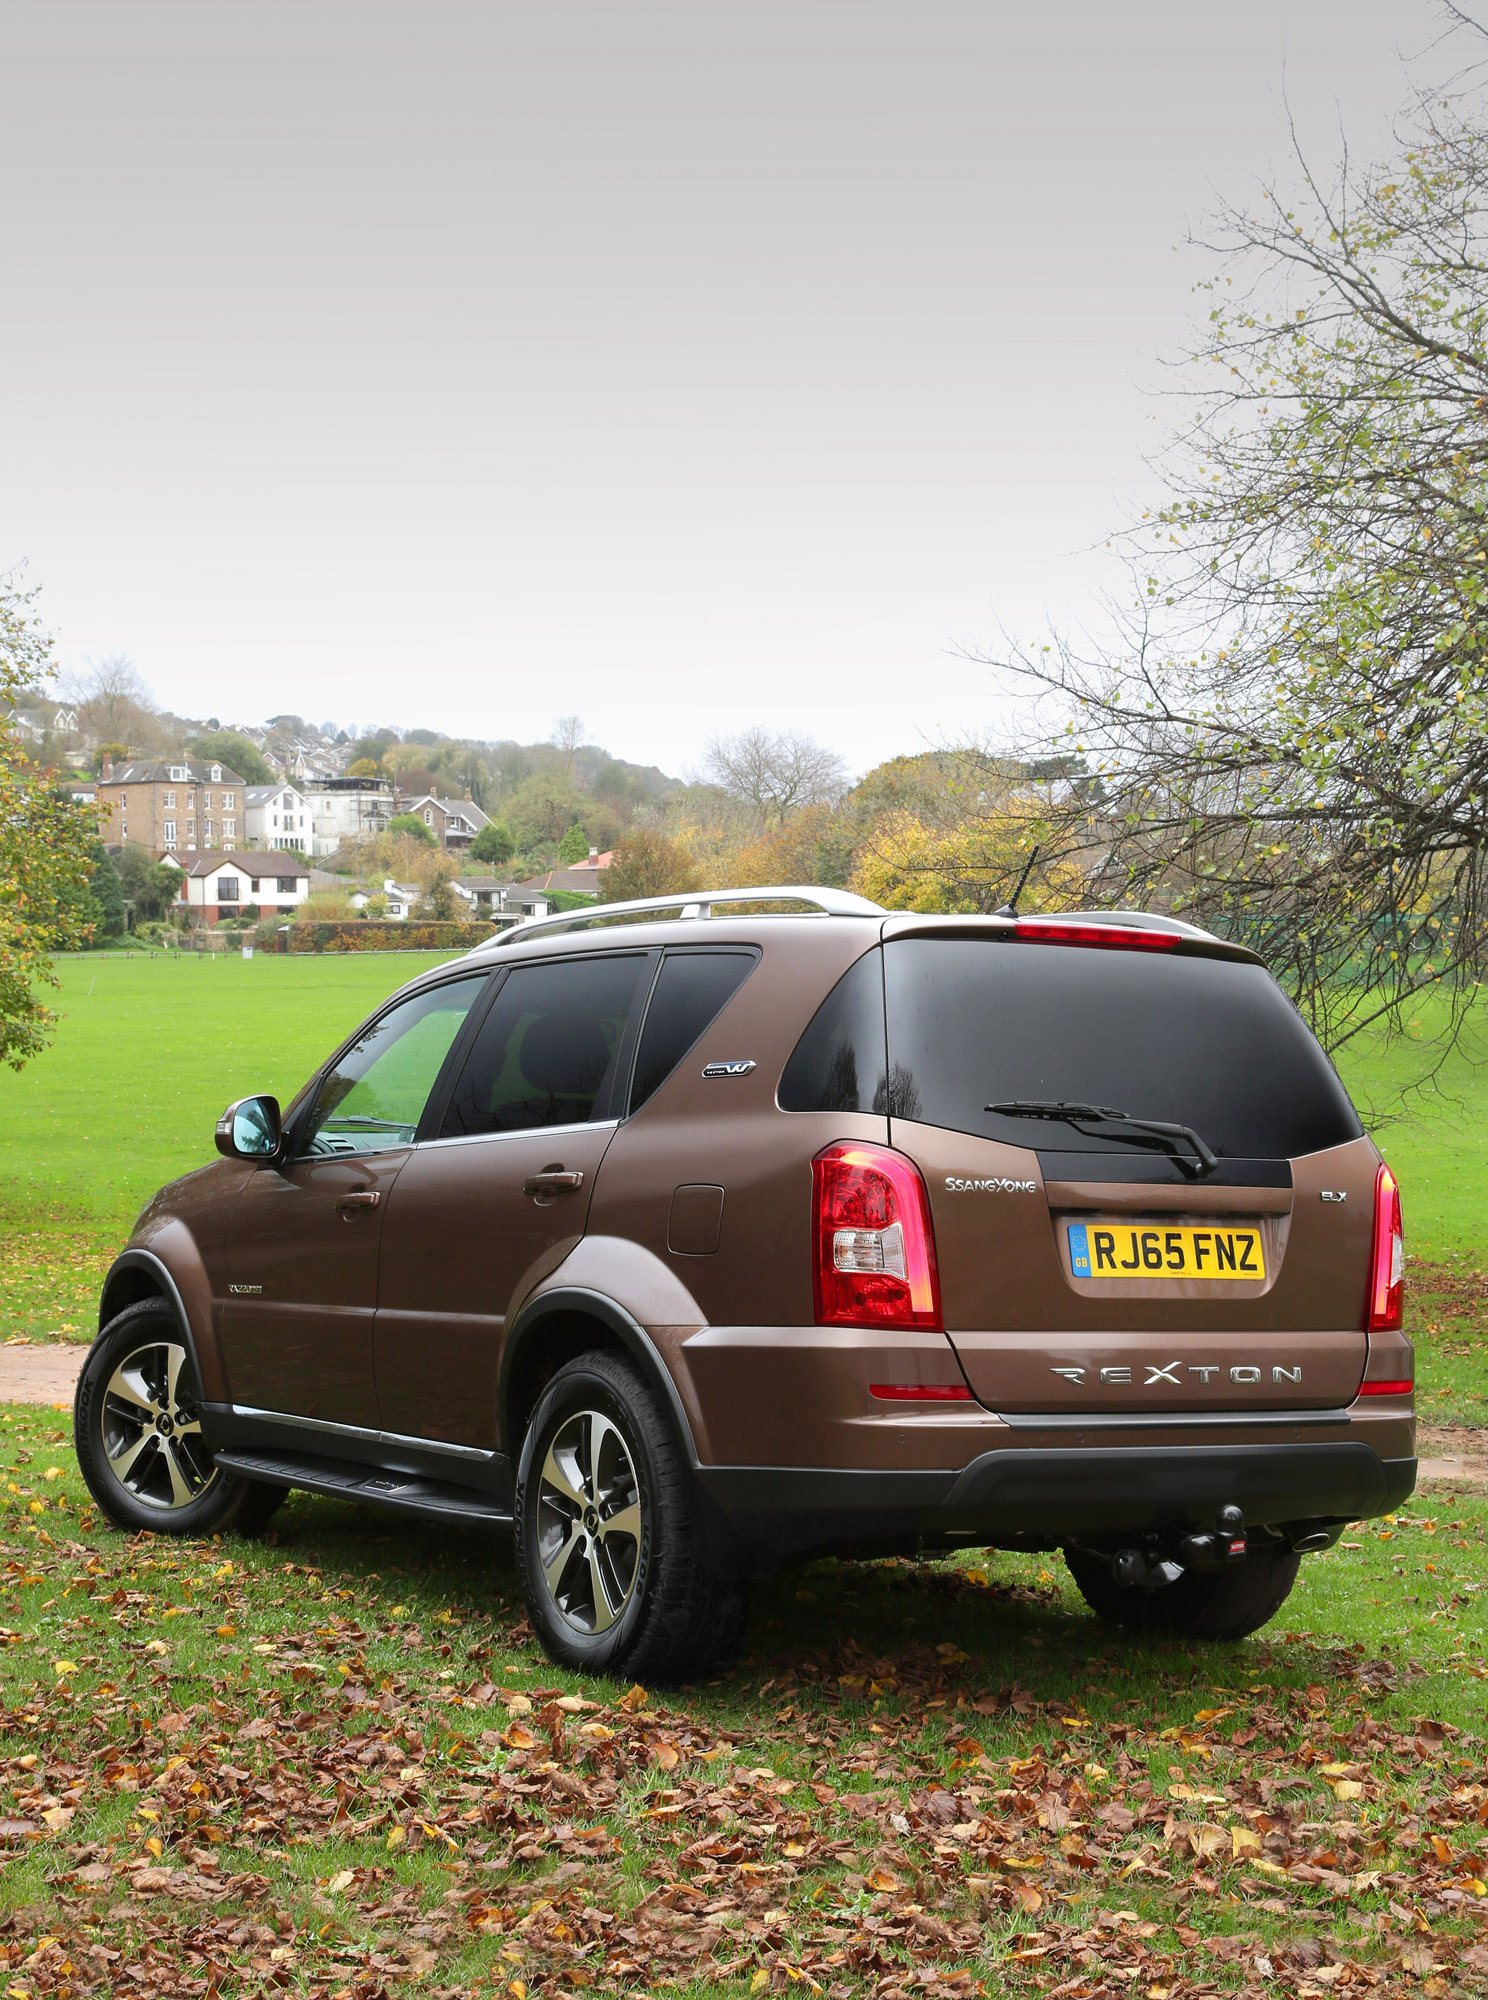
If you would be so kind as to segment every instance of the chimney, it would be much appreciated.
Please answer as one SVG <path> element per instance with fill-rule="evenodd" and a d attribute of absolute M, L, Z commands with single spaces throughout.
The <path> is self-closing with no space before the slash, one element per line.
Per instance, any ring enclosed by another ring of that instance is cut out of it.
<path fill-rule="evenodd" d="M 598 851 L 597 847 L 591 846 L 589 850 L 589 858 L 590 862 L 597 862 L 598 856 Z"/>
<path fill-rule="evenodd" d="M 101 782 L 109 782 L 112 778 L 112 757 L 106 754 L 102 760 L 101 773 Z"/>

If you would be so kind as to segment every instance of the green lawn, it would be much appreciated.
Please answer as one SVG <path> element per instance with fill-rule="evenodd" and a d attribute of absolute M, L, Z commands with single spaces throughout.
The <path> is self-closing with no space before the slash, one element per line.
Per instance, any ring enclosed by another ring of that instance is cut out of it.
<path fill-rule="evenodd" d="M 1488 1499 L 1431 1491 L 1304 1565 L 1298 1589 L 1266 1635 L 1239 1648 L 1136 1648 L 1087 1616 L 1057 1556 L 809 1565 L 758 1586 L 742 1666 L 718 1682 L 672 1694 L 584 1681 L 551 1668 L 527 1632 L 504 1539 L 293 1496 L 266 1541 L 184 1545 L 112 1533 L 89 1510 L 60 1413 L 0 1411 L 0 1991 L 9 2000 L 68 1994 L 526 1995 L 608 1991 L 964 2000 L 974 1994 L 1114 1995 L 1488 1993 L 1488 1776 L 1484 1740 Z M 0 1284 L 10 1331 L 87 1337 L 100 1273 L 149 1192 L 210 1155 L 213 1120 L 229 1097 L 268 1088 L 287 1098 L 334 1042 L 427 959 L 90 960 L 66 964 L 57 1042 L 21 1076 L 0 1072 Z M 1411 1240 L 1432 1262 L 1412 1267 L 1423 1407 L 1436 1416 L 1488 1422 L 1477 1203 L 1488 1187 L 1482 1072 L 1459 1058 L 1448 1091 L 1382 1135 L 1404 1183 Z M 1406 1045 L 1345 1066 L 1360 1095 L 1409 1075 Z"/>
<path fill-rule="evenodd" d="M 46 1052 L 19 1074 L 0 1068 L 0 1335 L 91 1338 L 99 1281 L 144 1203 L 160 1185 L 212 1157 L 214 1122 L 231 1099 L 257 1091 L 274 1092 L 286 1103 L 326 1054 L 389 992 L 450 954 L 227 957 L 226 955 L 83 956 L 62 961 L 58 1032 Z"/>

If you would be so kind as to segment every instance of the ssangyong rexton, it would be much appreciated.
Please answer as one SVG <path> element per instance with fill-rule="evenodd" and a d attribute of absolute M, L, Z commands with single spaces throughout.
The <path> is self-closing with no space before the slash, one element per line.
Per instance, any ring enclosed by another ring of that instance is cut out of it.
<path fill-rule="evenodd" d="M 805 1550 L 1059 1549 L 1093 1609 L 1129 1630 L 1231 1640 L 1261 1627 L 1289 1594 L 1302 1553 L 1406 1499 L 1415 1478 L 1412 1351 L 1404 1336 L 1399 1193 L 1317 1042 L 1254 954 L 1172 920 L 1133 914 L 969 919 L 891 914 L 841 892 L 786 889 L 666 900 L 529 923 L 398 991 L 310 1080 L 282 1117 L 269 1096 L 233 1104 L 216 1129 L 220 1158 L 157 1194 L 109 1274 L 76 1401 L 77 1450 L 93 1495 L 120 1526 L 192 1534 L 262 1525 L 290 1487 L 464 1520 L 510 1523 L 533 1626 L 555 1658 L 581 1669 L 682 1677 L 726 1658 L 741 1634 L 747 1578 Z"/>

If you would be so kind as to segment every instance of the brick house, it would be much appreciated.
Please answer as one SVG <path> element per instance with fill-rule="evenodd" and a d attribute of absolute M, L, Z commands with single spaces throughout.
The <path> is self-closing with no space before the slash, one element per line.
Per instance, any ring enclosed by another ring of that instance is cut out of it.
<path fill-rule="evenodd" d="M 422 819 L 443 847 L 453 850 L 467 849 L 479 831 L 490 823 L 488 815 L 469 798 L 460 799 L 440 798 L 432 794 L 425 794 L 415 799 L 399 801 L 399 811 L 413 814 Z"/>
<path fill-rule="evenodd" d="M 226 765 L 182 758 L 174 760 L 131 760 L 118 764 L 106 759 L 95 790 L 100 836 L 106 844 L 133 843 L 166 853 L 228 849 L 246 837 L 246 782 Z"/>
<path fill-rule="evenodd" d="M 214 924 L 226 917 L 237 916 L 247 907 L 256 906 L 265 920 L 279 914 L 288 918 L 309 893 L 309 867 L 290 855 L 236 851 L 191 854 L 164 852 L 160 858 L 182 869 L 183 879 L 176 906 L 186 908 L 205 924 Z"/>

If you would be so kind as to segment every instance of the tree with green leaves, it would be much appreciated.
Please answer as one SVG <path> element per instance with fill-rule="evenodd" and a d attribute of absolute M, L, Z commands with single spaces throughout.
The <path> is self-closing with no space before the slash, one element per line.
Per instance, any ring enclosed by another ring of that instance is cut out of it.
<path fill-rule="evenodd" d="M 582 823 L 575 821 L 564 833 L 559 843 L 558 858 L 560 864 L 569 865 L 587 858 L 590 844 L 587 833 Z"/>
<path fill-rule="evenodd" d="M 276 782 L 277 773 L 249 739 L 236 730 L 218 729 L 194 738 L 186 746 L 187 754 L 202 762 L 222 764 L 250 785 L 264 785 Z"/>
<path fill-rule="evenodd" d="M 389 835 L 403 836 L 421 841 L 424 845 L 432 847 L 438 844 L 434 832 L 418 815 L 411 813 L 397 813 L 389 819 L 386 831 Z"/>
<path fill-rule="evenodd" d="M 478 862 L 499 867 L 510 859 L 515 851 L 515 842 L 510 829 L 501 821 L 490 821 L 476 833 L 469 850 L 470 857 Z"/>
<path fill-rule="evenodd" d="M 1364 169 L 1346 161 L 1330 186 L 1301 164 L 1296 196 L 1277 187 L 1221 215 L 1207 245 L 1215 257 L 1193 414 L 1168 460 L 1169 498 L 1131 534 L 1132 596 L 1113 643 L 1095 648 L 1058 640 L 1003 661 L 1061 699 L 1063 746 L 1081 752 L 1106 790 L 1098 816 L 1104 900 L 1158 905 L 1256 947 L 1285 981 L 1326 1044 L 1334 1049 L 1433 988 L 1450 993 L 1454 1028 L 1488 957 L 1488 119 L 1478 87 L 1419 96 L 1407 116 L 1397 157 Z M 1070 849 L 1092 843 L 1089 802 L 1070 792 L 1063 831 Z"/>
<path fill-rule="evenodd" d="M 130 842 L 123 845 L 114 864 L 124 900 L 133 906 L 136 922 L 157 922 L 163 919 L 178 897 L 182 881 L 182 870 L 170 863 L 153 859 L 150 851 L 137 843 Z"/>
<path fill-rule="evenodd" d="M 28 759 L 15 725 L 0 719 L 0 1060 L 17 1069 L 44 1046 L 56 1019 L 39 997 L 37 987 L 57 984 L 51 954 L 87 945 L 92 930 L 86 895 L 98 827 L 91 811 L 58 793 L 43 772 Z M 35 615 L 35 591 L 24 591 L 14 573 L 0 577 L 0 704 L 8 704 L 25 688 L 42 683 L 50 673 L 50 645 Z"/>

